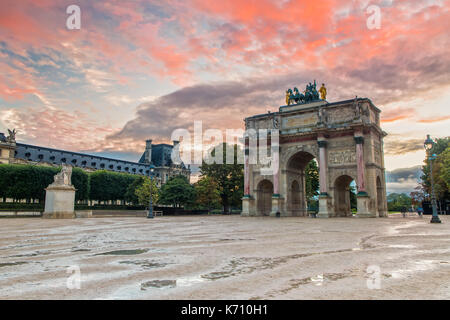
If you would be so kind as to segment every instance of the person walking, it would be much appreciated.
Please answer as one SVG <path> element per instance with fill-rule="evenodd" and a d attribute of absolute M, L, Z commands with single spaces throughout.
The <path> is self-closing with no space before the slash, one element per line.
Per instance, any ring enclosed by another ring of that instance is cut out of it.
<path fill-rule="evenodd" d="M 417 212 L 421 219 L 422 217 L 423 219 L 423 212 L 424 212 L 423 208 L 419 206 L 417 209 Z"/>
<path fill-rule="evenodd" d="M 407 211 L 406 207 L 402 207 L 401 210 L 401 212 L 404 219 L 406 217 L 406 213 Z"/>

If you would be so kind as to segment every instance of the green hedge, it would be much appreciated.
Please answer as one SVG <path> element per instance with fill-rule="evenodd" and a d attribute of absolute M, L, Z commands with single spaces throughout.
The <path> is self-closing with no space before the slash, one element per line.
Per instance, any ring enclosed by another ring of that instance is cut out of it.
<path fill-rule="evenodd" d="M 0 198 L 9 198 L 17 200 L 28 199 L 26 200 L 36 199 L 43 203 L 45 199 L 45 188 L 54 181 L 54 175 L 62 169 L 59 167 L 51 167 L 27 165 L 20 165 L 0 164 Z M 133 190 L 128 189 L 132 184 L 142 177 L 125 173 L 119 173 L 102 170 L 88 173 L 79 168 L 73 168 L 72 175 L 72 183 L 77 190 L 75 201 L 95 200 L 102 201 L 116 200 L 131 201 Z"/>
<path fill-rule="evenodd" d="M 62 169 L 61 168 L 26 165 L 18 165 L 0 164 L 0 198 L 10 198 L 18 200 L 25 199 L 36 199 L 43 202 L 45 198 L 45 188 L 54 181 L 53 176 Z M 89 178 L 87 173 L 78 168 L 74 168 L 72 175 L 72 183 L 78 191 L 76 194 L 76 200 L 87 200 L 89 195 Z"/>
<path fill-rule="evenodd" d="M 44 211 L 44 203 L 13 203 L 7 202 L 9 203 L 0 203 L 0 211 L 33 211 L 40 212 Z"/>
<path fill-rule="evenodd" d="M 135 180 L 139 179 L 139 176 L 130 174 L 122 173 L 111 172 L 103 170 L 99 170 L 92 173 L 90 173 L 90 194 L 89 196 L 91 200 L 106 201 L 127 200 L 127 189 Z"/>

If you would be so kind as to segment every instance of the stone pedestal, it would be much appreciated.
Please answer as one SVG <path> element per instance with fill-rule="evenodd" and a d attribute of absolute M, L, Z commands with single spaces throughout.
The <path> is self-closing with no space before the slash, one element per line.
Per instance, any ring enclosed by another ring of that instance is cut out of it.
<path fill-rule="evenodd" d="M 51 185 L 46 188 L 45 209 L 43 214 L 43 218 L 74 218 L 76 217 L 74 209 L 75 197 L 75 193 L 76 189 L 70 185 Z"/>
<path fill-rule="evenodd" d="M 366 194 L 358 194 L 357 197 L 357 212 L 356 217 L 365 217 L 363 218 L 370 217 L 375 217 L 377 216 L 369 211 L 369 207 L 370 197 Z"/>
<path fill-rule="evenodd" d="M 281 211 L 282 203 L 283 199 L 278 195 L 273 195 L 272 200 L 272 210 L 270 214 L 270 216 L 276 217 L 278 212 L 281 216 Z"/>
<path fill-rule="evenodd" d="M 333 213 L 332 210 L 331 197 L 330 197 L 327 195 L 320 195 L 319 200 L 319 211 L 317 217 L 322 218 L 327 218 L 331 217 Z"/>
<path fill-rule="evenodd" d="M 241 215 L 244 216 L 250 216 L 250 204 L 251 200 L 252 200 L 250 196 L 246 195 L 244 195 L 244 197 L 242 199 L 242 208 Z"/>

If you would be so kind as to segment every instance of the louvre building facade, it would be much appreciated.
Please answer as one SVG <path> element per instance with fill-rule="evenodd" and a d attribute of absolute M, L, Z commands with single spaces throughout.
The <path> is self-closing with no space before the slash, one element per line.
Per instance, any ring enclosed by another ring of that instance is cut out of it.
<path fill-rule="evenodd" d="M 165 144 L 152 144 L 152 140 L 147 140 L 145 150 L 138 162 L 134 162 L 75 152 L 32 145 L 21 143 L 15 141 L 15 136 L 7 136 L 3 133 L 0 133 L 0 163 L 19 164 L 28 164 L 54 166 L 58 166 L 64 163 L 89 171 L 102 170 L 142 175 L 149 175 L 149 169 L 151 164 L 155 166 L 154 177 L 159 185 L 164 184 L 170 177 L 181 174 L 190 179 L 190 168 L 183 164 L 177 165 L 172 162 L 171 155 L 174 147 L 178 142 L 174 140 L 173 145 Z"/>

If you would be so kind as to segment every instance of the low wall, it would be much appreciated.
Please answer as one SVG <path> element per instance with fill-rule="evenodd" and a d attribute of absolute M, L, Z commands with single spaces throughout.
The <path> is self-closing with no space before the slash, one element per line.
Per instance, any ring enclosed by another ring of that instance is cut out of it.
<path fill-rule="evenodd" d="M 23 217 L 40 217 L 42 216 L 42 212 L 30 211 L 0 211 L 0 218 L 4 218 Z"/>
<path fill-rule="evenodd" d="M 143 210 L 91 210 L 91 216 L 94 217 L 146 217 L 148 212 L 149 211 Z"/>

